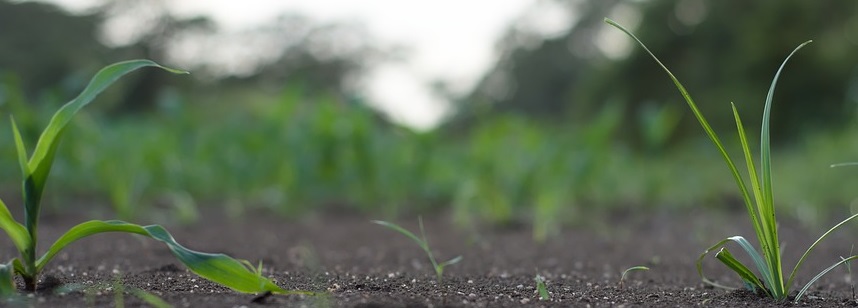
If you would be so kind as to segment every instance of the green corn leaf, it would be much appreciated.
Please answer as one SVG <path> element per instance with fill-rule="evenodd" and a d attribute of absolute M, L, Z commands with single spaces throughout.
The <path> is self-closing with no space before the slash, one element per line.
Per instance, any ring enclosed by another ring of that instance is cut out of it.
<path fill-rule="evenodd" d="M 837 262 L 819 273 L 810 280 L 798 293 L 794 301 L 799 302 L 802 297 L 813 283 L 814 283 L 823 276 L 841 264 L 846 263 L 853 260 L 858 259 L 858 255 L 854 255 L 847 258 L 842 258 L 841 256 L 841 261 Z"/>
<path fill-rule="evenodd" d="M 18 250 L 23 251 L 27 250 L 32 241 L 25 227 L 16 221 L 14 219 L 4 202 L 0 199 L 0 226 L 8 235 L 12 240 Z"/>
<path fill-rule="evenodd" d="M 17 294 L 17 289 L 15 285 L 14 276 L 14 268 L 11 262 L 4 264 L 0 264 L 0 299 L 4 299 L 8 298 Z"/>
<path fill-rule="evenodd" d="M 785 286 L 788 290 L 792 286 L 796 273 L 807 257 L 810 253 L 817 245 L 819 243 L 831 233 L 848 222 L 858 217 L 858 214 L 854 214 L 834 226 L 824 233 L 811 245 L 808 248 L 801 257 L 793 269 Z"/>
<path fill-rule="evenodd" d="M 15 143 L 18 159 L 22 173 L 22 178 L 26 178 L 30 175 L 30 170 L 28 166 L 26 148 L 25 146 L 19 130 L 14 119 L 14 117 L 10 117 L 12 127 L 14 136 Z"/>
<path fill-rule="evenodd" d="M 112 64 L 102 69 L 92 78 L 87 86 L 78 96 L 61 107 L 53 116 L 38 140 L 35 150 L 25 169 L 24 188 L 25 210 L 25 224 L 31 237 L 35 241 L 41 198 L 47 177 L 51 168 L 60 138 L 71 118 L 83 107 L 92 101 L 109 86 L 121 77 L 135 70 L 145 67 L 157 67 L 178 74 L 186 74 L 187 72 L 161 66 L 151 60 L 132 60 Z M 24 151 L 22 142 L 19 142 L 20 134 L 16 133 L 16 142 L 19 158 Z"/>
<path fill-rule="evenodd" d="M 77 240 L 93 234 L 108 232 L 122 232 L 138 234 L 160 241 L 166 244 L 175 256 L 193 272 L 202 277 L 230 288 L 236 291 L 246 293 L 254 293 L 271 292 L 277 294 L 304 294 L 309 295 L 313 293 L 307 292 L 284 290 L 259 273 L 251 266 L 247 266 L 242 262 L 223 254 L 213 254 L 194 251 L 186 248 L 177 243 L 171 235 L 162 227 L 158 225 L 141 226 L 117 220 L 103 221 L 94 220 L 79 224 L 62 235 L 36 263 L 39 271 L 61 250 L 67 245 Z"/>

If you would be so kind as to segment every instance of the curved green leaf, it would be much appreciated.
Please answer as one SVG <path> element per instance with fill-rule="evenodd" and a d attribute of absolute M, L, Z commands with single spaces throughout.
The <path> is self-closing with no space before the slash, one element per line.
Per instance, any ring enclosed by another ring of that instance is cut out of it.
<path fill-rule="evenodd" d="M 254 268 L 223 254 L 215 254 L 199 252 L 188 249 L 177 243 L 171 235 L 162 227 L 158 225 L 142 226 L 117 220 L 103 221 L 94 220 L 79 224 L 62 235 L 36 263 L 39 271 L 61 250 L 70 243 L 90 235 L 107 232 L 122 232 L 138 234 L 160 241 L 167 245 L 174 255 L 193 272 L 202 277 L 240 292 L 249 293 L 271 292 L 277 294 L 313 294 L 308 292 L 286 290 L 279 287 Z"/>
<path fill-rule="evenodd" d="M 710 280 L 703 274 L 702 263 L 705 257 L 711 252 L 716 249 L 720 249 L 730 242 L 738 243 L 751 258 L 764 280 L 768 283 L 768 279 L 772 277 L 763 258 L 753 247 L 747 240 L 740 236 L 734 236 L 723 240 L 710 247 L 701 254 L 698 258 L 696 265 L 699 274 L 704 283 L 721 288 L 730 289 L 734 288 L 724 286 Z M 751 272 L 743 265 L 739 263 L 744 269 L 737 266 L 738 261 L 729 254 L 723 255 L 726 250 L 719 250 L 716 257 L 745 280 L 756 285 L 760 289 L 764 290 L 767 294 L 771 295 L 770 290 L 766 289 L 764 284 L 755 277 L 752 279 L 747 279 L 747 273 Z M 731 257 L 736 262 L 729 262 Z"/>
<path fill-rule="evenodd" d="M 75 98 L 64 105 L 54 114 L 49 123 L 41 135 L 26 168 L 22 167 L 25 174 L 24 181 L 25 225 L 34 243 L 36 239 L 40 202 L 46 180 L 51 168 L 60 138 L 71 118 L 83 107 L 92 101 L 109 86 L 121 77 L 135 70 L 145 67 L 157 67 L 173 73 L 185 74 L 188 72 L 164 67 L 150 60 L 131 60 L 113 64 L 103 68 L 92 78 L 86 88 Z M 20 134 L 16 133 L 16 142 L 19 158 L 22 152 L 26 152 L 20 139 Z M 34 256 L 27 254 L 25 258 L 25 263 L 31 263 Z"/>
<path fill-rule="evenodd" d="M 18 250 L 22 252 L 28 249 L 32 242 L 28 232 L 25 227 L 16 221 L 14 219 L 4 202 L 0 199 L 0 226 L 8 235 L 12 240 Z"/>
<path fill-rule="evenodd" d="M 398 232 L 403 235 L 411 239 L 427 252 L 428 252 L 428 248 L 425 242 L 420 238 L 413 233 L 409 231 L 394 223 L 389 222 L 385 221 L 373 220 L 370 222 L 380 225 L 384 226 Z"/>
<path fill-rule="evenodd" d="M 26 148 L 25 146 L 19 130 L 13 117 L 10 116 L 11 123 L 13 131 L 14 138 L 18 159 L 22 173 L 22 178 L 26 178 L 30 174 L 30 170 L 28 166 Z"/>
<path fill-rule="evenodd" d="M 610 25 L 615 27 L 625 33 L 639 44 L 656 62 L 668 75 L 685 100 L 700 124 L 703 128 L 712 142 L 713 142 L 730 170 L 737 185 L 740 191 L 747 210 L 751 218 L 755 233 L 759 235 L 763 233 L 763 226 L 759 220 L 760 214 L 753 205 L 746 185 L 740 173 L 719 138 L 703 115 L 699 110 L 688 92 L 680 82 L 664 64 L 631 32 L 611 19 L 605 18 L 604 21 Z"/>
<path fill-rule="evenodd" d="M 763 290 L 767 294 L 772 294 L 766 288 L 764 284 L 755 276 L 753 272 L 733 256 L 726 247 L 722 247 L 715 256 L 720 261 L 740 276 L 743 281 L 752 286 L 757 290 Z"/>
<path fill-rule="evenodd" d="M 774 280 L 770 286 L 778 299 L 784 299 L 787 295 L 787 291 L 784 285 L 778 235 L 773 195 L 771 168 L 770 129 L 770 117 L 774 91 L 781 72 L 791 57 L 800 49 L 813 41 L 806 41 L 794 49 L 785 59 L 777 71 L 773 79 L 769 90 L 766 99 L 762 121 L 760 144 L 761 150 L 761 186 L 765 206 L 765 210 L 761 211 L 761 220 L 765 231 L 767 243 L 767 249 L 763 249 L 772 272 Z"/>
<path fill-rule="evenodd" d="M 847 258 L 843 258 L 838 262 L 832 265 L 819 273 L 810 280 L 798 293 L 794 301 L 797 302 L 801 299 L 804 294 L 809 288 L 810 286 L 823 276 L 838 266 L 842 264 L 853 260 L 858 259 L 858 255 L 854 255 Z"/>
<path fill-rule="evenodd" d="M 831 233 L 848 222 L 858 217 L 858 214 L 854 214 L 834 226 L 824 233 L 812 244 L 808 248 L 804 253 L 796 264 L 791 273 L 786 285 L 785 286 L 787 289 L 791 287 L 795 277 L 797 271 L 801 266 L 807 257 L 810 253 L 817 245 L 819 243 Z"/>

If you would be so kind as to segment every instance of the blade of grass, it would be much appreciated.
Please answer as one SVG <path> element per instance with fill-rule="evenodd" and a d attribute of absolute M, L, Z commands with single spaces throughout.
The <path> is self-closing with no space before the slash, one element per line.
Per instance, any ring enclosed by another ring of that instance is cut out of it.
<path fill-rule="evenodd" d="M 738 170 L 717 135 L 697 107 L 690 95 L 684 87 L 666 66 L 633 34 L 627 29 L 610 19 L 605 18 L 605 22 L 617 28 L 625 33 L 637 42 L 656 62 L 668 75 L 673 82 L 703 128 L 712 142 L 713 142 L 730 170 L 737 185 L 740 191 L 747 210 L 752 221 L 752 224 L 757 235 L 763 234 L 763 227 L 759 219 L 760 215 L 757 210 L 753 205 L 746 185 Z"/>
<path fill-rule="evenodd" d="M 773 196 L 771 164 L 770 127 L 770 119 L 773 97 L 777 82 L 784 67 L 791 57 L 799 50 L 813 41 L 809 40 L 801 44 L 792 51 L 781 64 L 773 79 L 767 95 L 764 110 L 761 127 L 760 149 L 762 185 L 763 198 L 765 206 L 763 210 L 760 211 L 764 229 L 768 243 L 764 247 L 764 254 L 767 258 L 768 265 L 772 269 L 773 279 L 772 283 L 776 283 L 769 286 L 771 287 L 776 299 L 781 299 L 786 298 L 787 292 L 784 285 L 777 227 Z"/>
<path fill-rule="evenodd" d="M 808 248 L 801 257 L 793 269 L 785 286 L 788 290 L 792 286 L 795 276 L 799 267 L 803 264 L 807 257 L 814 248 L 825 238 L 831 233 L 848 222 L 858 217 L 858 214 L 855 214 L 835 225 L 824 233 L 812 244 Z"/>
<path fill-rule="evenodd" d="M 795 298 L 794 302 L 799 302 L 802 297 L 813 283 L 814 283 L 823 276 L 835 268 L 843 264 L 853 260 L 858 259 L 858 255 L 854 255 L 847 258 L 842 258 L 841 256 L 841 261 L 838 262 L 825 269 L 812 278 L 798 293 Z"/>
<path fill-rule="evenodd" d="M 418 244 L 420 247 L 428 252 L 428 248 L 426 246 L 424 241 L 413 233 L 403 228 L 396 224 L 385 221 L 373 220 L 372 223 L 378 224 L 394 230 L 408 237 Z"/>

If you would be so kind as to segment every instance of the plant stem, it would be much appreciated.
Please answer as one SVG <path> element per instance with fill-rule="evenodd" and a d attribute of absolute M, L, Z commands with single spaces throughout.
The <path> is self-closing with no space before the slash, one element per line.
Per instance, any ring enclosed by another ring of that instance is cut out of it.
<path fill-rule="evenodd" d="M 35 292 L 36 290 L 37 277 L 35 276 L 30 276 L 22 275 L 22 277 L 24 281 L 25 286 L 25 290 L 29 292 Z"/>

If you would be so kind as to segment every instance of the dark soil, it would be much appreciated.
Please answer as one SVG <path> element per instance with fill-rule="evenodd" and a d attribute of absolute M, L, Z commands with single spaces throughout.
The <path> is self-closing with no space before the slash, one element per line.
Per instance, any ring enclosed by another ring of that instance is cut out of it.
<path fill-rule="evenodd" d="M 852 294 L 851 278 L 845 269 L 836 269 L 816 284 L 800 303 L 776 302 L 745 291 L 729 291 L 703 286 L 695 268 L 695 260 L 706 247 L 732 234 L 753 237 L 743 213 L 717 214 L 706 212 L 647 213 L 639 211 L 620 215 L 588 227 L 570 228 L 543 244 L 533 242 L 530 229 L 522 226 L 467 231 L 453 226 L 445 214 L 424 218 L 430 242 L 440 260 L 462 255 L 465 260 L 446 269 L 443 283 L 438 283 L 424 253 L 407 238 L 368 221 L 373 218 L 359 215 L 325 214 L 294 221 L 279 219 L 274 215 L 249 215 L 241 219 L 228 219 L 220 215 L 204 215 L 197 225 L 168 227 L 180 243 L 198 251 L 221 252 L 256 263 L 262 259 L 267 274 L 285 288 L 324 292 L 325 296 L 259 296 L 236 293 L 195 276 L 174 259 L 167 249 L 155 241 L 122 234 L 99 234 L 71 245 L 47 266 L 39 292 L 24 299 L 22 305 L 44 307 L 114 306 L 120 300 L 127 308 L 146 305 L 131 293 L 116 290 L 143 289 L 178 307 L 276 307 L 280 306 L 391 307 L 726 307 L 794 306 L 799 307 L 858 306 Z M 802 284 L 820 270 L 848 255 L 855 240 L 855 227 L 840 231 L 821 245 L 799 273 L 798 284 Z M 785 252 L 784 267 L 790 269 L 802 252 L 824 229 L 804 228 L 786 220 L 780 225 Z M 45 216 L 40 229 L 43 248 L 59 236 L 60 232 L 86 219 L 73 215 Z M 728 272 L 712 257 L 704 265 L 708 275 L 722 284 L 740 286 L 737 276 Z M 547 301 L 538 300 L 534 275 L 544 275 L 551 298 Z M 631 272 L 622 286 L 618 285 L 621 271 L 635 265 L 646 265 L 652 270 Z M 2 240 L 2 261 L 15 256 L 12 245 Z M 416 218 L 398 221 L 411 230 L 417 230 Z M 70 285 L 79 286 L 65 295 L 58 294 Z M 738 248 L 732 249 L 735 256 L 745 256 Z"/>

